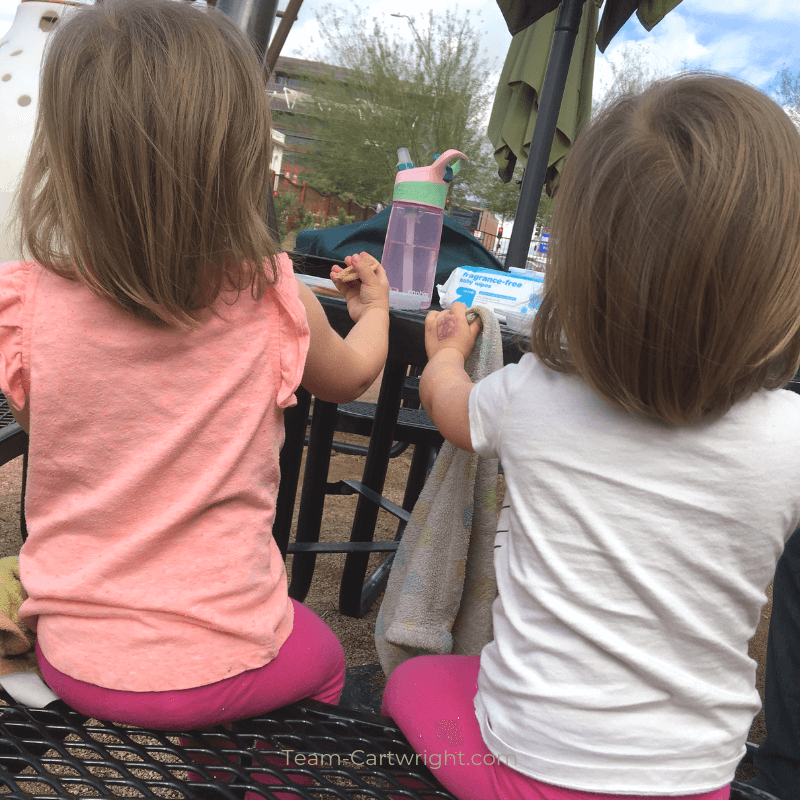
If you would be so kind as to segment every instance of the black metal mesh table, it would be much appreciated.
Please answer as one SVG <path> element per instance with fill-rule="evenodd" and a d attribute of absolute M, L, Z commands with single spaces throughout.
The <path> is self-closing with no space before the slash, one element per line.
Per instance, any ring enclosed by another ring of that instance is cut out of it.
<path fill-rule="evenodd" d="M 42 800 L 55 797 L 107 798 L 128 797 L 196 798 L 202 800 L 274 799 L 273 790 L 304 800 L 455 800 L 417 758 L 401 732 L 385 717 L 345 710 L 309 700 L 267 714 L 207 732 L 161 732 L 87 719 L 58 701 L 43 709 L 30 709 L 19 705 L 0 689 L 0 796 L 21 800 Z M 730 800 L 777 800 L 773 796 L 734 781 Z M 217 757 L 221 765 L 207 766 L 194 762 L 192 755 Z M 271 775 L 280 782 L 271 787 L 254 781 L 253 774 Z M 289 775 L 305 776 L 311 785 L 294 784 Z M 265 743 L 270 749 L 254 749 L 257 742 Z M 203 780 L 188 781 L 190 771 Z M 287 750 L 296 762 L 287 764 Z"/>
<path fill-rule="evenodd" d="M 220 727 L 208 732 L 186 732 L 197 746 L 181 745 L 181 734 L 88 720 L 59 701 L 43 709 L 29 709 L 19 705 L 0 689 L 0 748 L 0 796 L 22 800 L 56 797 L 150 797 L 240 800 L 249 792 L 251 798 L 274 798 L 271 788 L 304 800 L 389 800 L 393 798 L 412 800 L 453 800 L 424 765 L 409 767 L 397 763 L 402 759 L 416 760 L 413 750 L 391 720 L 309 701 L 284 708 L 267 715 L 232 724 L 230 732 Z M 192 754 L 220 757 L 221 766 L 206 766 L 193 762 Z M 253 773 L 269 774 L 281 782 L 272 787 L 253 781 Z M 312 785 L 304 786 L 290 780 L 289 774 L 309 778 Z M 202 782 L 188 782 L 188 771 L 202 777 Z M 416 781 L 423 788 L 409 788 L 401 779 Z M 255 749 L 255 742 L 266 743 L 270 749 Z M 298 763 L 286 764 L 289 750 Z M 212 773 L 231 779 L 227 783 L 216 779 Z M 278 763 L 266 760 L 271 755 Z"/>

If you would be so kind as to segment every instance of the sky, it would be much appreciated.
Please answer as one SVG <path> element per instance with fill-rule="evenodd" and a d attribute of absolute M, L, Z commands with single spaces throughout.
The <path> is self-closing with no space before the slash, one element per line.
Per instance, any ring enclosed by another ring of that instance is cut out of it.
<path fill-rule="evenodd" d="M 685 62 L 690 68 L 701 68 L 721 72 L 746 81 L 767 91 L 782 67 L 800 69 L 800 1 L 792 0 L 684 0 L 650 32 L 645 31 L 634 15 L 611 43 L 605 54 L 596 53 L 594 95 L 599 96 L 611 80 L 609 61 L 619 57 L 621 48 L 627 45 L 641 49 L 644 60 L 651 62 L 659 72 L 669 74 L 679 72 Z M 495 0 L 461 0 L 456 4 L 460 10 L 480 14 L 487 56 L 495 59 L 498 78 L 511 38 Z M 305 0 L 281 54 L 312 59 L 320 47 L 319 25 L 315 17 L 327 3 L 322 0 Z M 358 5 L 385 24 L 413 35 L 406 20 L 391 17 L 391 13 L 401 13 L 415 18 L 417 26 L 423 26 L 427 11 L 434 5 L 428 0 L 362 0 Z M 354 4 L 352 0 L 333 0 L 330 5 L 341 8 Z"/>
<path fill-rule="evenodd" d="M 597 52 L 594 80 L 594 97 L 600 97 L 612 79 L 611 63 L 618 61 L 623 50 L 632 47 L 641 51 L 641 59 L 660 74 L 673 74 L 685 67 L 721 72 L 748 82 L 768 92 L 781 68 L 800 70 L 800 0 L 683 0 L 651 33 L 645 30 L 634 15 L 610 44 L 605 54 Z M 322 43 L 317 15 L 322 14 L 327 6 L 346 11 L 356 6 L 364 10 L 367 17 L 375 17 L 385 26 L 411 38 L 414 34 L 407 20 L 395 18 L 391 14 L 403 14 L 414 18 L 417 29 L 423 29 L 428 10 L 440 6 L 428 0 L 305 0 L 282 51 L 282 55 L 317 60 L 321 56 Z M 462 13 L 469 10 L 476 26 L 483 31 L 485 54 L 494 63 L 493 74 L 498 80 L 511 39 L 496 0 L 458 0 L 453 5 Z M 13 21 L 20 0 L 0 0 L 0 40 Z M 284 10 L 289 0 L 279 0 L 279 8 Z M 487 122 L 491 108 L 486 109 Z"/>
<path fill-rule="evenodd" d="M 595 68 L 595 96 L 601 95 L 611 78 L 609 61 L 619 57 L 620 48 L 626 45 L 641 49 L 644 60 L 651 62 L 659 72 L 669 74 L 679 71 L 684 63 L 690 67 L 714 70 L 745 80 L 768 92 L 780 68 L 800 69 L 800 3 L 796 0 L 685 0 L 648 34 L 634 15 L 612 42 L 605 54 L 597 53 Z M 428 0 L 305 0 L 282 52 L 286 56 L 313 59 L 319 54 L 321 43 L 316 15 L 328 5 L 342 10 L 358 6 L 384 24 L 413 37 L 408 21 L 391 17 L 391 13 L 401 13 L 414 18 L 418 27 L 423 27 L 427 11 L 434 5 Z M 494 73 L 498 78 L 511 38 L 495 0 L 459 0 L 454 5 L 462 12 L 467 10 L 479 21 L 475 27 L 483 28 L 486 56 L 495 61 Z M 0 39 L 12 24 L 20 0 L 0 0 Z M 279 0 L 279 8 L 285 8 L 288 0 Z"/>

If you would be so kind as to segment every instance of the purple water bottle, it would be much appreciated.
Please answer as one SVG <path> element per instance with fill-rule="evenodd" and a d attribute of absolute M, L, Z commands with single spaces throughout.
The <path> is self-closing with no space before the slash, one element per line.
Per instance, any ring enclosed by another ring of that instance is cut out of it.
<path fill-rule="evenodd" d="M 430 307 L 433 290 L 447 193 L 450 183 L 460 168 L 460 159 L 468 160 L 465 155 L 455 150 L 448 150 L 427 167 L 414 168 L 406 148 L 399 148 L 398 153 L 399 160 L 391 213 L 381 262 L 386 272 L 390 286 L 390 307 L 422 309 Z M 447 163 L 456 159 L 453 165 Z"/>

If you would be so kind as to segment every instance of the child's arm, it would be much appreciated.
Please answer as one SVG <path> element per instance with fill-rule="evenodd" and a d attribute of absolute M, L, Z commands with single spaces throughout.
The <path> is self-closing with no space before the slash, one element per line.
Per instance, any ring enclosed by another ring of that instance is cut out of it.
<path fill-rule="evenodd" d="M 466 306 L 461 303 L 454 303 L 448 311 L 438 312 L 432 311 L 426 316 L 425 331 L 425 343 L 429 360 L 420 379 L 420 395 L 424 408 L 446 440 L 462 450 L 473 451 L 469 419 L 469 395 L 474 385 L 464 369 L 464 362 L 471 352 L 481 327 L 479 322 L 468 323 L 466 317 Z"/>
<path fill-rule="evenodd" d="M 311 334 L 309 350 L 301 384 L 314 396 L 327 401 L 341 403 L 348 402 L 360 396 L 372 385 L 386 362 L 388 347 L 389 310 L 388 301 L 389 285 L 384 271 L 380 264 L 366 252 L 344 259 L 358 273 L 360 280 L 347 283 L 336 280 L 338 269 L 331 276 L 347 302 L 349 314 L 356 324 L 344 340 L 333 330 L 319 301 L 307 286 L 299 280 L 300 298 L 305 307 Z"/>

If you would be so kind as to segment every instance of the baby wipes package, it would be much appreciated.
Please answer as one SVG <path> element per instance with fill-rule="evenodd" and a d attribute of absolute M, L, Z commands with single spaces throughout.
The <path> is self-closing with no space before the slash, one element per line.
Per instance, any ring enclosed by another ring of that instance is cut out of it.
<path fill-rule="evenodd" d="M 501 322 L 517 330 L 527 329 L 536 310 L 540 306 L 545 275 L 529 270 L 512 269 L 508 272 L 468 266 L 463 266 L 454 270 L 444 284 L 437 286 L 440 302 L 443 308 L 449 308 L 453 302 L 463 302 L 467 307 L 476 306 L 484 306 L 492 310 Z"/>

